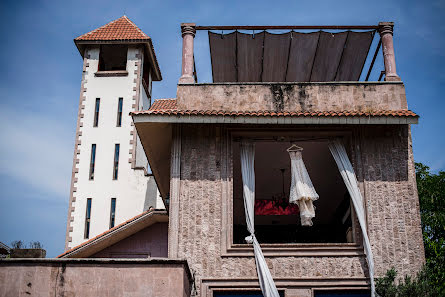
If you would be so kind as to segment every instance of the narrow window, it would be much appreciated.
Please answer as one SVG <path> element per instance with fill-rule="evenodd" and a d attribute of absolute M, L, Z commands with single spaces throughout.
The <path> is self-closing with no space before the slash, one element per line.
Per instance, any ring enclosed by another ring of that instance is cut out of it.
<path fill-rule="evenodd" d="M 110 229 L 114 227 L 115 223 L 115 219 L 116 203 L 116 198 L 111 198 L 110 216 L 110 223 L 109 227 Z"/>
<path fill-rule="evenodd" d="M 100 102 L 100 98 L 96 98 L 95 106 L 94 119 L 93 127 L 97 127 L 98 126 L 99 116 Z"/>
<path fill-rule="evenodd" d="M 94 180 L 94 174 L 95 164 L 96 148 L 96 144 L 92 144 L 91 153 L 90 170 L 89 174 L 89 178 L 90 180 Z"/>
<path fill-rule="evenodd" d="M 121 127 L 122 123 L 122 110 L 123 102 L 123 98 L 119 98 L 118 101 L 117 119 L 117 127 Z"/>
<path fill-rule="evenodd" d="M 90 229 L 91 215 L 91 208 L 92 200 L 93 199 L 89 198 L 87 200 L 86 212 L 85 225 L 85 231 L 84 238 L 87 239 L 89 238 Z"/>
<path fill-rule="evenodd" d="M 119 144 L 115 144 L 114 162 L 113 171 L 113 178 L 115 181 L 118 177 L 118 172 L 119 156 L 119 152 L 120 146 Z"/>

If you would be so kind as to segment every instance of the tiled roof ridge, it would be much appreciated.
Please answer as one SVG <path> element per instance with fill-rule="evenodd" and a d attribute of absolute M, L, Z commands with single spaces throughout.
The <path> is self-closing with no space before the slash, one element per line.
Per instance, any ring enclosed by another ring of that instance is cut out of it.
<path fill-rule="evenodd" d="M 120 18 L 124 18 L 132 25 L 133 25 L 136 30 L 137 30 L 143 35 L 150 39 L 150 37 L 143 32 L 140 28 L 125 15 L 122 15 L 124 16 Z"/>
<path fill-rule="evenodd" d="M 164 210 L 156 209 L 150 209 L 146 211 L 145 211 L 140 214 L 135 216 L 120 224 L 112 228 L 107 230 L 100 234 L 68 250 L 56 257 L 56 258 L 60 258 L 67 254 L 72 252 L 77 249 L 81 248 L 82 246 L 86 245 L 103 236 L 124 226 L 125 225 L 134 221 L 149 213 L 153 213 L 157 211 L 162 211 Z"/>
<path fill-rule="evenodd" d="M 136 29 L 137 29 L 139 33 L 140 33 L 148 39 L 152 39 L 147 35 L 138 27 L 125 15 L 123 15 L 123 16 L 104 25 L 91 31 L 84 34 L 76 38 L 75 40 L 82 40 L 82 39 L 90 36 L 102 29 L 103 29 L 108 26 L 112 25 L 122 19 L 124 19 Z"/>

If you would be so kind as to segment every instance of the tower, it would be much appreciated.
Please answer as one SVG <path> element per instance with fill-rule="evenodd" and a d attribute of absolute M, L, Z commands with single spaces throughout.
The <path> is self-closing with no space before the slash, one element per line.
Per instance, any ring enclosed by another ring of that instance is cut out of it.
<path fill-rule="evenodd" d="M 129 113 L 135 111 L 149 108 L 151 104 L 152 81 L 160 81 L 162 77 L 156 58 L 151 39 L 125 16 L 124 16 L 97 29 L 78 37 L 74 41 L 83 59 L 83 70 L 76 132 L 68 213 L 65 249 L 71 248 L 137 215 L 150 208 L 164 208 L 154 178 L 150 173 L 148 162 Z"/>

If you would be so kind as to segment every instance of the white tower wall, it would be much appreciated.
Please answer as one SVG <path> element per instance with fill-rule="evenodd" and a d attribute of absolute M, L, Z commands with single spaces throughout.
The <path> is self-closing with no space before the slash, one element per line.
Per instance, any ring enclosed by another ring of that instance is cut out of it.
<path fill-rule="evenodd" d="M 66 244 L 66 249 L 76 246 L 87 240 L 84 236 L 87 200 L 92 197 L 91 215 L 89 239 L 109 229 L 110 217 L 111 198 L 116 198 L 115 226 L 143 212 L 151 206 L 158 208 L 164 208 L 153 177 L 146 174 L 148 162 L 135 130 L 129 113 L 138 109 L 149 108 L 150 101 L 142 85 L 143 48 L 129 47 L 127 55 L 127 76 L 96 76 L 99 59 L 99 47 L 87 49 L 84 56 L 84 74 L 82 80 L 81 94 L 75 152 L 73 166 L 73 174 Z M 118 175 L 117 180 L 113 180 L 113 167 L 115 144 L 120 144 Z M 89 179 L 91 152 L 91 145 L 96 143 L 96 154 L 94 176 L 94 180 Z M 123 97 L 122 122 L 121 127 L 117 127 L 118 97 Z M 100 105 L 98 126 L 93 128 L 96 98 L 100 98 Z"/>

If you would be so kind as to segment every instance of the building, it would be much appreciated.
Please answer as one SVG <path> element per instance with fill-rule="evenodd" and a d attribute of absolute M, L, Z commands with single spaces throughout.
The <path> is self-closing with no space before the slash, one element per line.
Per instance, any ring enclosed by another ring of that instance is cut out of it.
<path fill-rule="evenodd" d="M 12 292 L 32 278 L 42 278 L 32 269 L 55 275 L 36 293 L 56 288 L 60 294 L 106 296 L 110 293 L 132 296 L 199 296 L 203 297 L 258 296 L 326 297 L 336 293 L 342 296 L 368 296 L 372 295 L 373 276 L 380 276 L 393 266 L 403 275 L 414 275 L 425 262 L 411 140 L 410 124 L 417 124 L 418 116 L 408 109 L 404 85 L 396 71 L 392 22 L 370 26 L 214 26 L 206 27 L 188 23 L 180 25 L 183 41 L 182 72 L 177 89 L 177 98 L 155 100 L 152 106 L 133 110 L 131 116 L 166 209 L 148 210 L 66 251 L 56 259 L 38 262 L 0 261 L 4 280 L 26 274 L 21 281 L 11 281 L 6 290 Z M 197 30 L 209 31 L 213 81 L 209 83 L 198 83 L 194 60 L 194 39 Z M 380 37 L 376 51 L 370 54 L 370 70 L 381 47 L 384 58 L 385 81 L 360 80 L 372 41 Z M 297 206 L 288 200 L 305 187 L 317 194 L 299 196 Z M 83 287 L 87 273 L 94 271 L 93 280 Z M 278 29 L 293 30 L 283 34 L 267 33 Z M 83 207 L 79 215 L 80 221 L 88 218 Z M 255 34 L 240 33 L 241 30 L 255 30 Z M 99 58 L 96 49 L 89 56 Z M 230 34 L 214 33 L 229 29 Z M 128 33 L 119 29 L 112 34 Z"/>
<path fill-rule="evenodd" d="M 164 208 L 159 196 L 154 178 L 149 171 L 148 163 L 135 130 L 129 112 L 150 108 L 152 81 L 158 81 L 162 79 L 151 39 L 131 22 L 128 17 L 124 16 L 91 32 L 78 36 L 74 41 L 83 59 L 83 69 L 76 134 L 66 236 L 66 249 L 71 248 L 150 208 Z"/>

